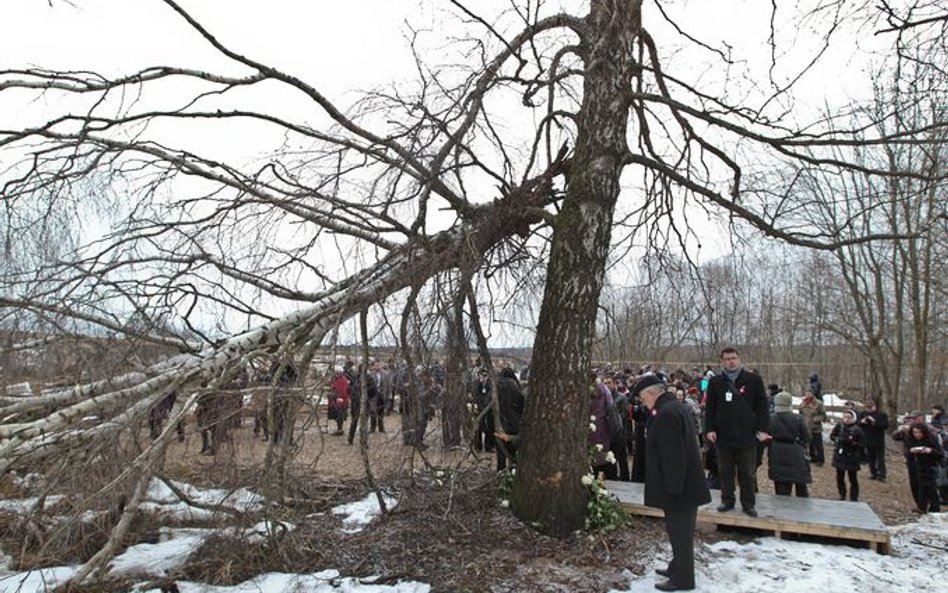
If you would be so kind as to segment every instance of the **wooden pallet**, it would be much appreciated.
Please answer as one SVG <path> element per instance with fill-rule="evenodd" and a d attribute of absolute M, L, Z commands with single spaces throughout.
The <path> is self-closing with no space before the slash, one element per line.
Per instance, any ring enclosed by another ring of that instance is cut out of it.
<path fill-rule="evenodd" d="M 758 517 L 751 517 L 740 511 L 740 504 L 732 511 L 721 513 L 715 509 L 720 503 L 720 492 L 712 489 L 712 502 L 699 508 L 697 518 L 698 522 L 754 529 L 773 533 L 776 537 L 782 537 L 786 534 L 800 534 L 865 543 L 880 554 L 889 554 L 891 550 L 891 538 L 888 529 L 866 503 L 758 494 L 756 498 Z M 644 484 L 614 481 L 606 481 L 606 487 L 630 513 L 643 516 L 663 517 L 663 510 L 644 506 Z"/>

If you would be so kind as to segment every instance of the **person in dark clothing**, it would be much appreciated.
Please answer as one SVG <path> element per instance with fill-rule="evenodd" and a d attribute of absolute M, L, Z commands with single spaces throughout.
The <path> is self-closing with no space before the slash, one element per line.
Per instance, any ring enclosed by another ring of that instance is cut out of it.
<path fill-rule="evenodd" d="M 775 398 L 777 394 L 781 392 L 780 387 L 776 384 L 770 384 L 767 386 L 768 412 L 771 414 L 775 413 Z"/>
<path fill-rule="evenodd" d="M 350 373 L 350 411 L 351 417 L 348 435 L 348 443 L 353 444 L 356 431 L 357 431 L 361 412 L 361 403 L 363 395 L 366 399 L 366 405 L 367 415 L 369 415 L 369 409 L 377 405 L 379 398 L 378 386 L 372 373 L 361 373 L 362 368 L 361 364 L 358 371 L 355 375 L 355 380 Z M 366 381 L 364 391 L 361 382 L 364 375 Z"/>
<path fill-rule="evenodd" d="M 627 442 L 629 434 L 626 429 L 630 411 L 630 405 L 628 397 L 628 391 L 619 391 L 615 378 L 607 375 L 602 381 L 610 391 L 617 411 L 622 422 L 621 430 L 616 431 L 612 436 L 611 449 L 615 456 L 619 481 L 630 481 L 630 476 Z"/>
<path fill-rule="evenodd" d="M 925 419 L 923 414 L 919 411 L 911 411 L 905 415 L 902 422 L 891 435 L 894 440 L 902 442 L 903 448 L 903 456 L 905 461 L 911 493 L 917 505 L 919 500 L 921 499 L 919 487 L 917 480 L 918 475 L 916 469 L 916 457 L 910 451 L 911 446 L 908 443 L 908 437 L 912 426 L 917 423 L 924 423 Z"/>
<path fill-rule="evenodd" d="M 758 442 L 768 440 L 769 415 L 767 411 L 767 398 L 761 377 L 742 368 L 740 356 L 735 348 L 726 348 L 720 353 L 724 372 L 712 378 L 709 384 L 706 405 L 705 427 L 707 440 L 715 445 L 721 489 L 721 505 L 717 508 L 721 513 L 735 508 L 735 475 L 739 484 L 742 509 L 745 514 L 756 517 L 756 475 Z"/>
<path fill-rule="evenodd" d="M 885 437 L 889 424 L 887 414 L 877 409 L 875 401 L 871 400 L 865 403 L 865 410 L 859 414 L 859 425 L 865 437 L 867 462 L 869 467 L 871 480 L 886 481 L 885 447 Z"/>
<path fill-rule="evenodd" d="M 638 397 L 633 395 L 630 404 L 630 413 L 633 423 L 633 432 L 632 465 L 630 473 L 630 481 L 638 483 L 644 483 L 646 474 L 646 425 L 651 413 L 647 407 L 642 404 Z M 632 392 L 635 393 L 634 386 Z"/>
<path fill-rule="evenodd" d="M 830 437 L 834 444 L 834 450 L 832 464 L 836 469 L 837 486 L 840 500 L 847 500 L 846 476 L 848 476 L 850 488 L 849 493 L 849 500 L 857 501 L 859 497 L 858 473 L 863 459 L 863 452 L 865 444 L 863 433 L 856 423 L 856 412 L 847 409 L 843 414 L 841 423 L 837 424 L 831 432 Z"/>
<path fill-rule="evenodd" d="M 939 498 L 936 486 L 935 477 L 936 469 L 943 460 L 944 453 L 938 438 L 932 429 L 923 422 L 915 422 L 911 427 L 905 438 L 905 444 L 910 455 L 914 457 L 914 469 L 918 495 L 916 499 L 916 511 L 920 513 L 933 512 L 940 512 Z"/>
<path fill-rule="evenodd" d="M 479 422 L 475 430 L 474 441 L 474 450 L 479 451 L 493 451 L 495 446 L 494 428 L 494 416 L 490 410 L 491 398 L 491 384 L 489 370 L 482 367 L 478 372 L 478 380 L 472 383 L 472 397 Z"/>
<path fill-rule="evenodd" d="M 813 373 L 809 379 L 809 389 L 813 394 L 816 399 L 822 402 L 823 400 L 822 386 L 821 381 L 817 373 Z"/>
<path fill-rule="evenodd" d="M 668 582 L 656 583 L 655 588 L 661 591 L 690 590 L 695 589 L 694 560 L 694 537 L 698 507 L 711 501 L 701 464 L 701 454 L 692 412 L 671 393 L 667 392 L 661 378 L 654 375 L 641 379 L 634 390 L 644 404 L 654 415 L 647 429 L 646 451 L 649 459 L 646 468 L 644 505 L 664 510 L 665 527 L 672 549 L 672 559 L 667 568 L 655 570 L 658 574 L 668 578 Z"/>
<path fill-rule="evenodd" d="M 497 472 L 516 466 L 517 442 L 525 406 L 525 400 L 519 382 L 513 369 L 506 367 L 500 370 L 498 381 L 498 413 L 501 429 L 495 435 L 498 441 L 495 448 L 497 461 Z"/>
<path fill-rule="evenodd" d="M 789 393 L 781 392 L 774 397 L 775 411 L 770 420 L 770 432 L 772 439 L 769 445 L 768 459 L 769 463 L 768 476 L 773 482 L 776 495 L 790 495 L 794 486 L 798 497 L 808 497 L 808 484 L 812 482 L 810 466 L 806 456 L 806 449 L 810 434 L 801 416 L 794 413 L 792 406 L 792 397 Z"/>

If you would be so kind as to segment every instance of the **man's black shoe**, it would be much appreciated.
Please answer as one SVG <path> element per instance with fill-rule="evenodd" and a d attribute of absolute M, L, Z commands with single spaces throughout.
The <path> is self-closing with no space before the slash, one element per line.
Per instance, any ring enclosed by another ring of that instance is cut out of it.
<path fill-rule="evenodd" d="M 743 512 L 747 515 L 751 517 L 758 517 L 758 513 L 755 508 L 751 508 L 747 509 L 743 509 Z"/>
<path fill-rule="evenodd" d="M 734 509 L 735 508 L 735 504 L 722 504 L 717 507 L 717 511 L 720 512 L 726 512 Z"/>
<path fill-rule="evenodd" d="M 669 582 L 657 583 L 655 584 L 655 588 L 661 591 L 670 591 L 689 590 L 693 590 L 695 587 L 687 587 L 679 586 L 668 581 Z"/>
<path fill-rule="evenodd" d="M 671 576 L 670 570 L 666 569 L 659 568 L 655 570 L 655 573 L 660 576 L 667 578 Z"/>

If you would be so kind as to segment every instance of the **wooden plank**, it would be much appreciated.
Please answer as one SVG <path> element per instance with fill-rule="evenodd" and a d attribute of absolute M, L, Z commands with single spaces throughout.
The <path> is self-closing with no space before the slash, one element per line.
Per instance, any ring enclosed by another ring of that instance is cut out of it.
<path fill-rule="evenodd" d="M 891 538 L 887 528 L 866 503 L 758 494 L 756 498 L 758 517 L 750 517 L 737 509 L 722 513 L 715 509 L 720 503 L 720 491 L 712 490 L 712 502 L 698 509 L 698 522 L 757 529 L 774 532 L 778 537 L 791 533 L 811 535 L 866 542 L 879 553 L 889 554 L 891 546 Z M 655 517 L 663 517 L 662 510 L 644 506 L 644 484 L 612 481 L 606 481 L 606 487 L 628 511 L 634 514 Z"/>

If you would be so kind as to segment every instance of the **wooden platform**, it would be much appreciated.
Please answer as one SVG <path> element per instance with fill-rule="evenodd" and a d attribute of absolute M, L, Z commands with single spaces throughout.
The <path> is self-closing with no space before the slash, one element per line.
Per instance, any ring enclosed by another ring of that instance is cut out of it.
<path fill-rule="evenodd" d="M 715 510 L 720 503 L 720 491 L 712 490 L 712 502 L 698 509 L 698 522 L 747 528 L 770 532 L 779 538 L 788 533 L 809 535 L 849 541 L 864 542 L 881 554 L 889 554 L 891 547 L 890 532 L 867 503 L 757 494 L 756 507 L 759 515 L 756 519 L 741 512 L 739 503 L 734 510 L 722 513 Z M 633 514 L 657 517 L 663 517 L 663 511 L 644 505 L 644 484 L 613 481 L 607 481 L 606 486 L 609 492 L 615 495 L 626 510 Z"/>

